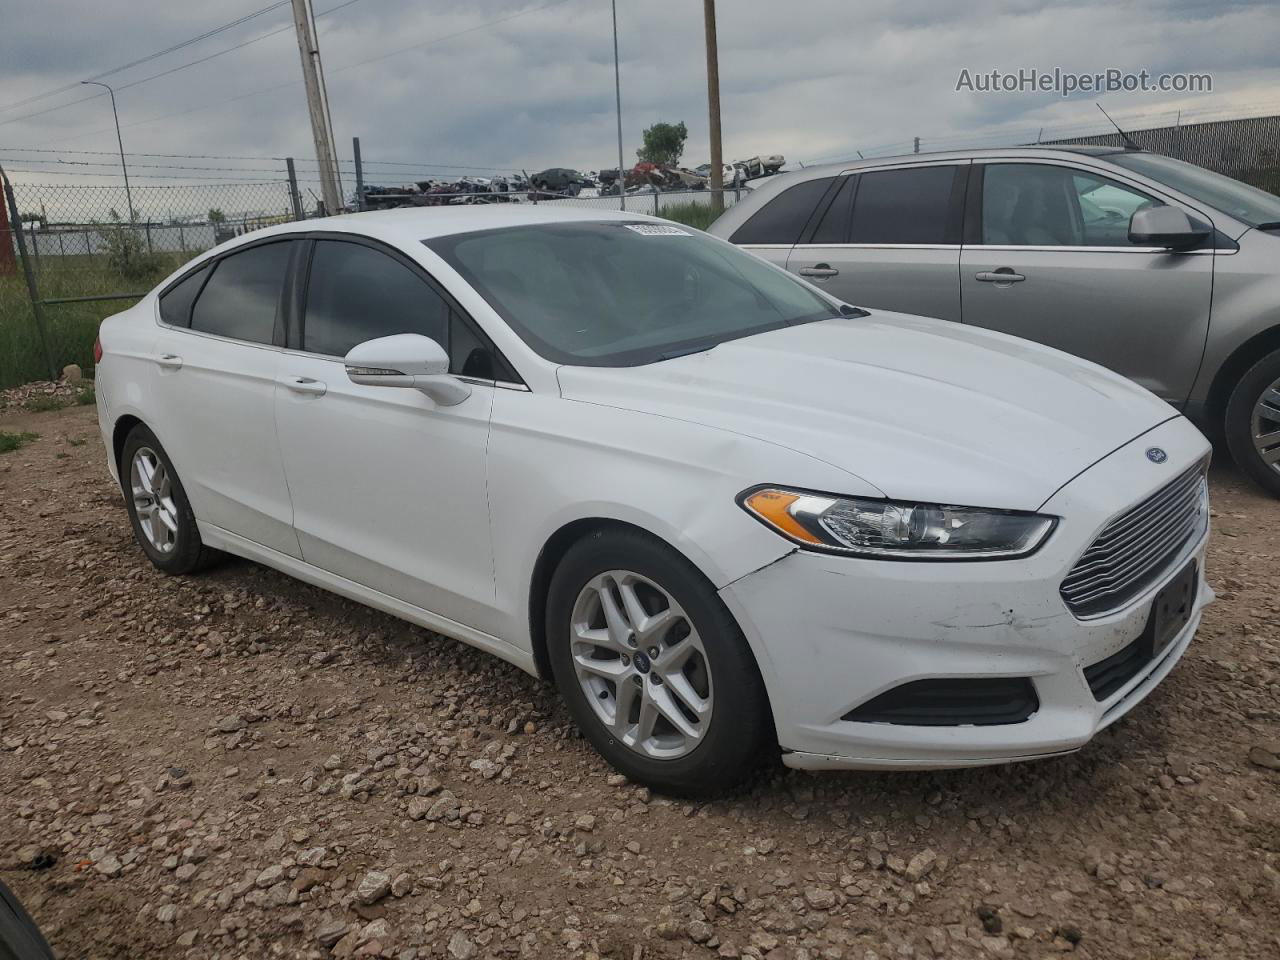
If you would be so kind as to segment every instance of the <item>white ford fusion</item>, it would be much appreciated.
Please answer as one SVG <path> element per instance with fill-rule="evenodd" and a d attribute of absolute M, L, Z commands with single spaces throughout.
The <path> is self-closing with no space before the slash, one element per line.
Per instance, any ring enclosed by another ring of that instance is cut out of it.
<path fill-rule="evenodd" d="M 680 792 L 710 792 L 731 784 L 772 754 L 800 768 L 936 768 L 1004 762 L 1073 752 L 1149 694 L 1187 649 L 1211 592 L 1203 580 L 1208 444 L 1189 422 L 1150 393 L 1099 367 L 1026 341 L 942 321 L 854 309 L 725 242 L 650 217 L 544 206 L 390 211 L 280 226 L 241 237 L 198 258 L 100 329 L 97 393 L 101 427 L 140 547 L 161 571 L 190 574 L 221 552 L 239 555 L 484 649 L 555 682 L 583 733 L 614 766 L 637 781 Z"/>

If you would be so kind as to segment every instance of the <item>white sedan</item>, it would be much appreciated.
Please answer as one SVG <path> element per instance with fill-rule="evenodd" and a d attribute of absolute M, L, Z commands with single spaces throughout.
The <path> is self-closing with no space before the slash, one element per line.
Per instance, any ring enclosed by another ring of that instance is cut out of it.
<path fill-rule="evenodd" d="M 584 734 L 620 772 L 659 789 L 702 794 L 727 788 L 771 756 L 797 768 L 933 768 L 996 763 L 1072 752 L 1139 702 L 1183 656 L 1212 594 L 1203 579 L 1208 443 L 1184 417 L 1143 389 L 1091 363 L 1005 335 L 906 315 L 858 310 L 726 243 L 656 218 L 544 205 L 375 212 L 271 227 L 201 255 L 99 330 L 97 392 L 101 429 L 141 548 L 163 572 L 191 574 L 220 553 L 236 554 L 491 652 L 555 683 Z"/>

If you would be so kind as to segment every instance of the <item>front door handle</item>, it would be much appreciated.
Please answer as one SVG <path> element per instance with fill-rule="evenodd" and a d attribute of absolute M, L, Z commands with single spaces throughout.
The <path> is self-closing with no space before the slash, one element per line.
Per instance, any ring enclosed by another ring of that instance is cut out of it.
<path fill-rule="evenodd" d="M 323 396 L 327 391 L 326 384 L 313 378 L 297 376 L 289 376 L 282 381 L 286 388 L 295 393 L 314 396 Z"/>
<path fill-rule="evenodd" d="M 838 275 L 839 271 L 826 263 L 819 263 L 812 267 L 801 268 L 797 271 L 800 276 L 811 278 L 824 279 L 830 278 Z"/>
<path fill-rule="evenodd" d="M 157 356 L 153 359 L 160 367 L 168 369 L 178 369 L 182 367 L 183 362 L 181 357 L 173 354 L 166 353 Z"/>
<path fill-rule="evenodd" d="M 1012 268 L 1004 267 L 995 270 L 978 272 L 975 277 L 978 281 L 995 283 L 1005 285 L 1024 281 L 1027 277 L 1016 272 Z"/>

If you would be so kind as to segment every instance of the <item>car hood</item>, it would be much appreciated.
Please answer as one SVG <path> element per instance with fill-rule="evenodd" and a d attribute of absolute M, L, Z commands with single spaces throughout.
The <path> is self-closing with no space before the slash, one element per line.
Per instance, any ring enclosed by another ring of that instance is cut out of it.
<path fill-rule="evenodd" d="M 711 350 L 633 368 L 562 366 L 558 372 L 563 397 L 696 423 L 769 442 L 816 458 L 856 476 L 888 497 L 1010 509 L 1036 509 L 1075 475 L 1142 433 L 1179 414 L 1155 395 L 1100 366 L 1018 338 L 937 320 L 879 311 L 862 318 L 839 318 L 782 329 L 721 344 Z M 751 482 L 777 482 L 762 475 Z"/>

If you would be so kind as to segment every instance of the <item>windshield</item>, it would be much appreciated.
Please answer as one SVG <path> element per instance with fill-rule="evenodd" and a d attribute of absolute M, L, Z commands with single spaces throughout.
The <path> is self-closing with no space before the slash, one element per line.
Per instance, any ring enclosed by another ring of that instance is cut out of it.
<path fill-rule="evenodd" d="M 829 318 L 839 313 L 833 305 L 798 281 L 747 253 L 684 227 L 647 222 L 583 221 L 526 225 L 460 234 L 423 241 L 464 277 L 534 350 L 551 361 L 575 365 L 620 366 L 648 363 L 780 327 Z"/>
<path fill-rule="evenodd" d="M 1185 162 L 1152 153 L 1133 152 L 1108 155 L 1107 159 L 1117 165 L 1146 176 L 1254 227 L 1280 221 L 1280 197 L 1231 178 Z"/>

